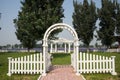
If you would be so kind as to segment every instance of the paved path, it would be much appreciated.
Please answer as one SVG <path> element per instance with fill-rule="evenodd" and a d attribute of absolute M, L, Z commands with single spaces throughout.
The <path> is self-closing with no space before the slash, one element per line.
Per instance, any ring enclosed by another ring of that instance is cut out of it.
<path fill-rule="evenodd" d="M 42 76 L 40 80 L 83 80 L 81 76 L 79 76 L 75 75 L 75 71 L 74 73 L 72 66 L 68 65 L 63 65 L 65 66 L 61 65 L 56 65 L 52 67 L 50 72 L 45 76 L 44 77 Z"/>

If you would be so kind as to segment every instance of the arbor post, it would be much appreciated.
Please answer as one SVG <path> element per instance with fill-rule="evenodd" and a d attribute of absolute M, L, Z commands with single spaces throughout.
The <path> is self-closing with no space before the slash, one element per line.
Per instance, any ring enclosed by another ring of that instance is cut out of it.
<path fill-rule="evenodd" d="M 43 72 L 42 76 L 46 76 L 46 49 L 47 45 L 46 40 L 43 39 Z"/>
<path fill-rule="evenodd" d="M 79 62 L 78 64 L 79 60 L 79 54 L 78 56 L 79 50 L 79 46 L 78 39 L 76 39 L 75 43 L 75 47 L 76 51 L 75 49 L 76 53 L 76 58 L 77 56 L 76 63 L 76 75 L 80 75 L 79 70 Z"/>

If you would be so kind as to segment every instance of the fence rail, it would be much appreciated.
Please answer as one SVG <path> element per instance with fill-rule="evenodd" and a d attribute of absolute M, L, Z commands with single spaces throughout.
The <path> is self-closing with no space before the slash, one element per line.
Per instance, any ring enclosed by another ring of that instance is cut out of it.
<path fill-rule="evenodd" d="M 9 57 L 8 59 L 9 61 L 8 74 L 6 75 L 11 76 L 11 74 L 42 74 L 43 72 L 43 63 L 44 65 L 43 61 L 43 57 L 42 53 L 38 53 L 36 54 L 30 55 L 22 57 L 15 58 Z"/>
<path fill-rule="evenodd" d="M 112 75 L 116 75 L 115 68 L 115 56 L 107 57 L 93 54 L 83 53 L 78 53 L 78 72 L 81 73 L 111 73 Z"/>

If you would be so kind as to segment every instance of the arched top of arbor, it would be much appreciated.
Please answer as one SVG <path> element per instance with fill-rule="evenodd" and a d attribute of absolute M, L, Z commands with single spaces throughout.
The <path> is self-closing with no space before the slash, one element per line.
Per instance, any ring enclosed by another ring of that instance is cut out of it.
<path fill-rule="evenodd" d="M 51 32 L 57 29 L 65 29 L 69 31 L 72 35 L 74 37 L 74 41 L 77 40 L 78 42 L 78 36 L 76 32 L 72 27 L 67 24 L 63 23 L 58 23 L 56 24 L 55 24 L 49 27 L 45 33 L 44 36 L 43 40 L 45 40 L 45 42 L 48 38 Z"/>

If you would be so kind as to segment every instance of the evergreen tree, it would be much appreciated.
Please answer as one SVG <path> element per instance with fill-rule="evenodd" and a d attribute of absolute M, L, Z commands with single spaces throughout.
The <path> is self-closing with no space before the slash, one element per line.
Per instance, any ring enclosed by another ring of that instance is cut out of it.
<path fill-rule="evenodd" d="M 116 13 L 116 31 L 115 29 L 116 34 L 115 38 L 118 43 L 119 43 L 119 48 L 120 46 L 120 2 L 119 4 L 116 0 L 116 11 L 115 9 Z"/>
<path fill-rule="evenodd" d="M 101 9 L 98 9 L 98 12 L 100 23 L 99 22 L 100 27 L 98 33 L 99 39 L 101 39 L 102 44 L 108 47 L 110 47 L 113 42 L 115 41 L 114 35 L 115 29 L 115 25 L 116 21 L 115 18 L 116 12 L 115 11 L 116 7 L 115 4 L 115 0 L 114 1 L 110 0 L 102 0 L 101 4 L 102 2 L 102 6 Z"/>
<path fill-rule="evenodd" d="M 116 4 L 116 35 L 117 33 L 120 37 L 120 2 L 119 5 L 117 1 Z"/>
<path fill-rule="evenodd" d="M 28 48 L 29 49 L 33 47 L 35 45 L 36 41 L 37 41 L 42 39 L 45 32 L 49 27 L 55 23 L 62 22 L 62 18 L 64 17 L 63 13 L 63 9 L 62 6 L 63 0 L 25 0 L 21 1 L 22 6 L 20 12 L 19 10 L 18 18 L 14 19 L 14 21 L 16 29 L 16 35 L 17 37 L 23 45 L 24 46 Z M 54 34 L 59 32 L 62 30 L 56 30 L 58 31 L 54 31 Z"/>
<path fill-rule="evenodd" d="M 76 2 L 78 1 L 73 1 L 74 7 L 74 12 L 72 18 L 73 16 L 73 25 L 75 29 L 78 34 L 79 39 L 87 46 L 89 46 L 90 43 L 93 38 L 93 34 L 94 36 L 93 31 L 94 31 L 96 27 L 95 24 L 97 19 L 97 15 L 95 3 L 91 0 L 90 5 L 87 0 L 84 0 L 83 4 Z"/>

